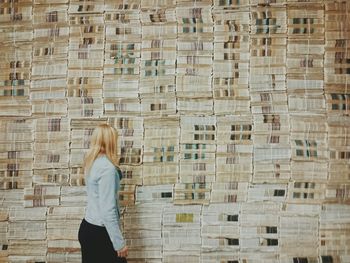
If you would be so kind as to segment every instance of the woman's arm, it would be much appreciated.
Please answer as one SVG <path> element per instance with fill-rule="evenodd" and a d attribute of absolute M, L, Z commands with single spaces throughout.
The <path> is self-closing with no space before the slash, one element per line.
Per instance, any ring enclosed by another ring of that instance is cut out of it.
<path fill-rule="evenodd" d="M 99 182 L 99 205 L 102 219 L 111 240 L 113 244 L 114 249 L 117 251 L 121 250 L 125 245 L 125 242 L 119 226 L 119 221 L 116 200 L 116 193 L 119 186 L 119 179 L 116 174 L 116 169 L 113 165 L 108 165 L 102 168 L 101 175 Z"/>

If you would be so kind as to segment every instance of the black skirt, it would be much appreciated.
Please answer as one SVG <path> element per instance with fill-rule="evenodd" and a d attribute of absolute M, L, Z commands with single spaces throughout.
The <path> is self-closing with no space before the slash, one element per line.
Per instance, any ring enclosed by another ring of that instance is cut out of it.
<path fill-rule="evenodd" d="M 81 248 L 82 259 L 82 263 L 125 263 L 127 262 L 126 258 L 117 257 L 117 253 L 114 249 L 106 228 L 104 226 L 100 226 L 94 225 L 90 223 L 83 219 L 80 225 L 78 236 L 79 241 Z"/>

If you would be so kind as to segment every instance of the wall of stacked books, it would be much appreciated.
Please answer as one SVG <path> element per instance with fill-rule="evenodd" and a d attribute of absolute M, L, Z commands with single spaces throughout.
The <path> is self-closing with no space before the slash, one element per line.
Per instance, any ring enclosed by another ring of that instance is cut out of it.
<path fill-rule="evenodd" d="M 82 159 L 88 147 L 92 130 L 97 124 L 108 122 L 118 130 L 121 167 L 124 173 L 120 198 L 125 209 L 122 224 L 130 250 L 129 263 L 218 263 L 350 263 L 350 0 L 196 0 L 1 0 L 0 7 L 0 262 L 80 262 L 80 248 L 77 238 L 77 230 L 84 214 L 85 190 L 80 179 Z"/>

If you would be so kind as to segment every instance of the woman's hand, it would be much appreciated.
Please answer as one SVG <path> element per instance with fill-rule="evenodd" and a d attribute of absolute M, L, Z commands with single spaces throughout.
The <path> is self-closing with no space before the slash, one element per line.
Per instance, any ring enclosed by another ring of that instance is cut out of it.
<path fill-rule="evenodd" d="M 121 250 L 117 251 L 118 256 L 121 257 L 127 257 L 128 255 L 128 247 L 126 246 L 124 246 Z"/>

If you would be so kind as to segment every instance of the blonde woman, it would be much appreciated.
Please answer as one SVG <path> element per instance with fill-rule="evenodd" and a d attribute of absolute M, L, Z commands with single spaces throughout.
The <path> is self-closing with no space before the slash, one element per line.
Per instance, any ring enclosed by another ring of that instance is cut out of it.
<path fill-rule="evenodd" d="M 90 147 L 84 161 L 84 169 L 86 177 L 87 201 L 85 216 L 80 225 L 78 237 L 81 247 L 82 259 L 82 263 L 114 263 L 121 262 L 125 263 L 128 253 L 128 249 L 120 229 L 119 222 L 120 213 L 119 210 L 118 197 L 117 193 L 119 189 L 121 177 L 121 172 L 118 167 L 118 161 L 116 157 L 116 153 L 117 133 L 114 128 L 107 124 L 102 124 L 95 129 L 92 135 Z"/>

